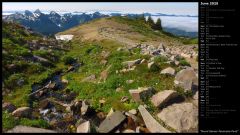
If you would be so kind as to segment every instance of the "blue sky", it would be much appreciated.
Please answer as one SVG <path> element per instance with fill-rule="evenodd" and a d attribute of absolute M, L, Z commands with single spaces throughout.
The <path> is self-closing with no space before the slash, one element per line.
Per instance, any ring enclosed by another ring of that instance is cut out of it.
<path fill-rule="evenodd" d="M 143 3 L 137 2 L 74 2 L 76 3 L 71 2 L 67 3 L 67 2 L 18 2 L 3 2 L 2 5 L 2 10 L 5 11 L 19 11 L 28 10 L 33 11 L 37 9 L 39 9 L 43 11 L 51 11 L 53 10 L 58 12 L 63 11 L 71 12 L 76 11 L 83 11 L 98 10 L 102 10 L 109 11 L 107 10 L 116 11 L 120 11 L 137 13 L 150 12 L 157 12 L 169 14 L 188 15 L 198 15 L 198 3 L 196 2 L 141 2 Z"/>

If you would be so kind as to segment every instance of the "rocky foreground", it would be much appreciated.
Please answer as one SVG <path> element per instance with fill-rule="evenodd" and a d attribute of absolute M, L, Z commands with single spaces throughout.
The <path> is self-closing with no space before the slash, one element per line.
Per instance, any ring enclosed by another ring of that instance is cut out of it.
<path fill-rule="evenodd" d="M 39 101 L 39 106 L 34 108 L 30 107 L 23 107 L 17 108 L 12 104 L 8 102 L 4 102 L 2 106 L 4 110 L 8 111 L 13 116 L 17 119 L 20 118 L 27 118 L 31 119 L 40 118 L 46 120 L 51 125 L 51 129 L 45 129 L 23 126 L 19 125 L 6 132 L 17 133 L 15 132 L 29 133 L 27 132 L 41 133 L 64 132 L 68 133 L 72 132 L 81 133 L 89 133 L 93 132 L 106 133 L 166 133 L 175 132 L 179 133 L 186 132 L 198 132 L 198 69 L 195 63 L 191 63 L 191 60 L 196 60 L 197 54 L 194 50 L 194 45 L 187 48 L 167 47 L 161 44 L 157 47 L 139 44 L 131 48 L 119 48 L 118 51 L 125 51 L 137 48 L 141 48 L 141 53 L 147 55 L 151 55 L 152 58 L 148 61 L 144 59 L 139 59 L 123 62 L 124 68 L 115 72 L 120 74 L 133 71 L 139 64 L 146 64 L 149 69 L 155 68 L 154 56 L 164 56 L 169 60 L 166 62 L 181 67 L 181 71 L 176 71 L 171 66 L 164 69 L 159 73 L 163 75 L 175 77 L 174 85 L 184 90 L 184 92 L 190 92 L 192 96 L 186 98 L 174 90 L 166 90 L 158 91 L 151 86 L 141 87 L 134 89 L 128 89 L 131 97 L 123 96 L 120 102 L 124 103 L 130 101 L 136 102 L 140 104 L 138 108 L 127 111 L 117 110 L 111 109 L 107 114 L 93 109 L 90 101 L 86 100 L 80 100 L 76 99 L 76 93 L 69 91 L 62 91 L 68 84 L 70 80 L 61 79 L 61 75 L 71 72 L 78 68 L 81 68 L 81 64 L 77 64 L 70 66 L 66 72 L 57 74 L 43 86 L 39 86 L 28 96 L 31 96 L 33 100 Z M 180 56 L 189 60 L 190 65 L 186 66 L 182 66 L 179 62 Z M 94 74 L 90 76 L 82 80 L 82 81 L 98 83 Z M 100 74 L 100 81 L 106 81 L 109 67 Z M 150 102 L 159 113 L 155 114 L 148 110 L 151 108 L 144 103 Z M 101 107 L 105 104 L 105 100 L 103 99 L 98 102 Z M 127 83 L 131 83 L 135 80 L 128 80 Z M 117 88 L 116 92 L 121 91 L 121 88 Z"/>

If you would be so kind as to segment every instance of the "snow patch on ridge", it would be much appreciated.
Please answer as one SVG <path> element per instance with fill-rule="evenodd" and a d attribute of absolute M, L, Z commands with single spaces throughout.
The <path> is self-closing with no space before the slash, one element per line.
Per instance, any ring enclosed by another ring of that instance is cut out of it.
<path fill-rule="evenodd" d="M 74 35 L 55 35 L 55 38 L 58 40 L 62 40 L 67 41 L 72 40 L 72 39 Z"/>

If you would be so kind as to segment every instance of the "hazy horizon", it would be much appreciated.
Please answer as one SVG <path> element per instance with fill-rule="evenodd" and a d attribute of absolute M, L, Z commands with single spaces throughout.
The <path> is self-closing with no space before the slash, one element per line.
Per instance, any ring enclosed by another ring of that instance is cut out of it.
<path fill-rule="evenodd" d="M 2 11 L 22 11 L 26 10 L 35 11 L 37 8 L 41 11 L 46 11 L 67 12 L 85 12 L 101 10 L 102 11 L 113 11 L 122 12 L 137 13 L 156 12 L 168 14 L 183 15 L 194 15 L 198 16 L 198 3 L 196 2 L 68 2 L 17 2 L 3 2 L 2 5 Z"/>

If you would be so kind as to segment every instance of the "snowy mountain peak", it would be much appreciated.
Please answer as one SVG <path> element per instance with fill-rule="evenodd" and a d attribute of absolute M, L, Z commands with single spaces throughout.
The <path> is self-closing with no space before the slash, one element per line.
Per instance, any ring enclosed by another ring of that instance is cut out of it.
<path fill-rule="evenodd" d="M 34 14 L 30 11 L 28 10 L 24 10 L 26 11 L 24 12 L 26 16 L 32 16 Z"/>
<path fill-rule="evenodd" d="M 38 9 L 33 12 L 36 14 L 42 14 L 42 12 Z"/>
<path fill-rule="evenodd" d="M 50 15 L 60 15 L 54 11 L 52 11 L 51 10 Z"/>

